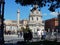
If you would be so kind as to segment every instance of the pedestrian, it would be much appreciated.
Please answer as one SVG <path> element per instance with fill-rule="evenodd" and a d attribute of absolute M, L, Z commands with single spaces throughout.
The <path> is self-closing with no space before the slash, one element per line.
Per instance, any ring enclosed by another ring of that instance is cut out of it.
<path fill-rule="evenodd" d="M 31 30 L 28 30 L 28 40 L 32 40 L 33 37 L 32 34 Z"/>
<path fill-rule="evenodd" d="M 52 36 L 54 36 L 54 29 L 52 29 Z"/>
<path fill-rule="evenodd" d="M 20 36 L 21 38 L 23 34 L 21 30 L 20 32 Z"/>
<path fill-rule="evenodd" d="M 43 38 L 42 37 L 41 30 L 38 30 L 37 33 L 39 39 Z"/>
<path fill-rule="evenodd" d="M 42 39 L 46 39 L 45 38 L 46 33 L 45 30 L 42 30 Z"/>
<path fill-rule="evenodd" d="M 28 31 L 24 31 L 23 33 L 24 41 L 26 42 L 28 39 Z"/>
<path fill-rule="evenodd" d="M 20 36 L 20 32 L 18 32 L 18 38 Z"/>
<path fill-rule="evenodd" d="M 44 29 L 44 40 L 46 37 L 46 31 Z"/>

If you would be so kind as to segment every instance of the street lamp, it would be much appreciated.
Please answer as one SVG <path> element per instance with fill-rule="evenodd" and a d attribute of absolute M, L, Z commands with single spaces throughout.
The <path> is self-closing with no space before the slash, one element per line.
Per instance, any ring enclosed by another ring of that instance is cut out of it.
<path fill-rule="evenodd" d="M 1 21 L 0 28 L 0 44 L 3 45 L 4 43 L 4 33 L 3 35 L 4 27 L 4 8 L 5 0 L 0 0 L 0 23 Z"/>

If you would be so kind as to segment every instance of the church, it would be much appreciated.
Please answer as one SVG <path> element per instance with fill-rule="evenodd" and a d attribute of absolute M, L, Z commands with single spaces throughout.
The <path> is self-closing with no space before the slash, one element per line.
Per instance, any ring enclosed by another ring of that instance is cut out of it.
<path fill-rule="evenodd" d="M 29 20 L 28 24 L 30 29 L 32 30 L 33 34 L 36 34 L 38 30 L 44 30 L 44 24 L 42 20 L 42 14 L 41 13 L 38 9 L 38 5 L 34 5 L 32 9 L 31 8 L 29 16 Z"/>
<path fill-rule="evenodd" d="M 18 8 L 17 15 L 17 20 L 7 20 L 9 21 L 5 20 L 4 22 L 6 26 L 4 27 L 6 28 L 5 31 L 13 31 L 17 32 L 17 30 L 20 30 L 22 26 L 23 27 L 26 28 L 24 27 L 28 24 L 29 27 L 32 31 L 35 36 L 35 32 L 36 34 L 38 30 L 44 30 L 44 23 L 43 23 L 41 11 L 38 10 L 38 5 L 34 5 L 32 9 L 30 11 L 29 15 L 29 19 L 27 20 L 28 19 L 20 20 L 20 10 Z"/>

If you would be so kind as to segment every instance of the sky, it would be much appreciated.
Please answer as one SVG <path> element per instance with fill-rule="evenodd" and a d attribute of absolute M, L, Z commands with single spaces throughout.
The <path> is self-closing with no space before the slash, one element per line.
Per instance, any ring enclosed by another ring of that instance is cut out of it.
<path fill-rule="evenodd" d="M 5 0 L 5 4 L 4 15 L 5 20 L 17 20 L 17 10 L 20 9 L 20 20 L 27 19 L 29 18 L 29 14 L 32 7 L 33 6 L 21 6 L 21 5 L 16 3 L 15 0 Z M 51 12 L 48 10 L 48 6 L 45 7 L 41 8 L 42 18 L 42 20 L 47 20 L 52 18 L 56 18 L 58 14 L 57 12 L 58 12 L 58 9 L 60 13 L 60 8 L 55 10 L 57 11 L 56 12 Z"/>

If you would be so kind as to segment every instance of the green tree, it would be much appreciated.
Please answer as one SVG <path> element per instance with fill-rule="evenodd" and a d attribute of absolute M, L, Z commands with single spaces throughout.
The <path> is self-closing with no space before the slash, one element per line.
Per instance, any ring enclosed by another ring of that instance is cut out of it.
<path fill-rule="evenodd" d="M 41 8 L 45 6 L 46 6 L 50 7 L 47 9 L 53 12 L 56 11 L 54 10 L 60 8 L 60 0 L 15 0 L 15 2 L 21 4 L 22 6 L 31 5 L 38 4 L 39 8 Z M 47 4 L 48 2 L 48 6 Z"/>
<path fill-rule="evenodd" d="M 23 28 L 23 32 L 26 33 L 30 30 L 31 32 L 31 30 L 27 24 L 26 27 L 27 28 Z"/>

